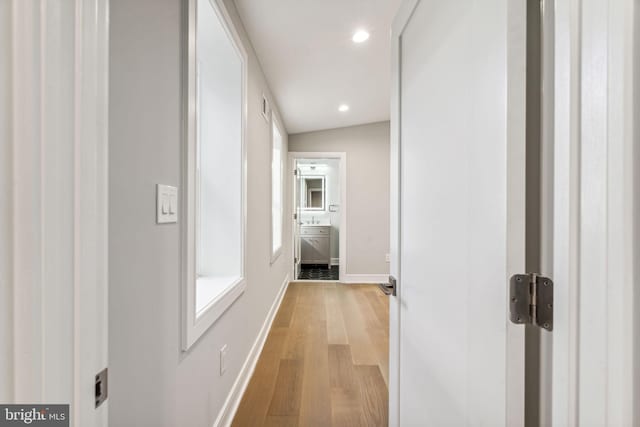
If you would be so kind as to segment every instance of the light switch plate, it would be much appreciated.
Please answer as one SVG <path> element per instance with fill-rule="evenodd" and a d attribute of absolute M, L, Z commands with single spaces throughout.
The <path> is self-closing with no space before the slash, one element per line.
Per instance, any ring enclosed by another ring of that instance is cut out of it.
<path fill-rule="evenodd" d="M 171 223 L 177 223 L 178 217 L 178 191 L 177 187 L 165 185 L 157 184 L 157 196 L 156 219 L 158 224 Z"/>

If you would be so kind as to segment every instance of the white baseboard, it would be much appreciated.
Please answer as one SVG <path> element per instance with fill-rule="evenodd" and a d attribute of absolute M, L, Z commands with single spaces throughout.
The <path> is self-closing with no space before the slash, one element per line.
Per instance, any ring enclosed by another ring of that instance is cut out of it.
<path fill-rule="evenodd" d="M 345 274 L 342 281 L 345 283 L 388 283 L 389 274 Z"/>
<path fill-rule="evenodd" d="M 331 258 L 330 264 L 332 265 L 330 266 L 336 266 L 340 264 L 340 258 Z"/>
<path fill-rule="evenodd" d="M 232 422 L 242 398 L 251 378 L 264 345 L 273 321 L 282 301 L 284 295 L 289 283 L 289 276 L 287 275 L 270 309 L 259 333 L 228 396 L 213 426 L 216 427 L 229 427 Z"/>

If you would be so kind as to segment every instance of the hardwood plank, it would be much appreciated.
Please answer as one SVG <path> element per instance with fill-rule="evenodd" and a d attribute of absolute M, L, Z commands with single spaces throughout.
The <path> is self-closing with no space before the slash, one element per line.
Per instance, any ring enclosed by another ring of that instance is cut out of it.
<path fill-rule="evenodd" d="M 265 427 L 298 427 L 298 415 L 293 415 L 291 416 L 267 416 L 263 425 Z"/>
<path fill-rule="evenodd" d="M 388 390 L 378 366 L 355 366 L 356 377 L 360 384 L 362 409 L 365 420 L 367 426 L 388 426 Z"/>
<path fill-rule="evenodd" d="M 369 331 L 369 336 L 373 347 L 372 350 L 376 355 L 378 362 L 377 366 L 379 367 L 381 374 L 386 385 L 388 386 L 389 360 L 389 338 L 387 332 L 379 330 Z"/>
<path fill-rule="evenodd" d="M 327 324 L 328 344 L 348 344 L 348 340 L 344 320 L 338 301 L 338 297 L 336 287 L 325 289 L 325 300 Z"/>
<path fill-rule="evenodd" d="M 384 326 L 375 312 L 367 296 L 372 293 L 366 288 L 362 290 L 352 289 L 348 290 L 352 295 L 354 300 L 358 307 L 358 309 L 362 316 L 364 323 L 365 329 L 377 329 L 382 330 Z"/>
<path fill-rule="evenodd" d="M 361 396 L 359 383 L 355 375 L 354 368 L 352 362 L 351 351 L 349 345 L 329 345 L 329 365 L 331 392 L 332 420 L 333 426 L 366 426 L 364 417 L 361 408 Z"/>
<path fill-rule="evenodd" d="M 364 292 L 354 295 L 354 299 L 359 308 L 363 318 L 365 327 L 365 331 L 372 345 L 370 350 L 376 359 L 376 363 L 380 368 L 385 383 L 388 384 L 388 358 L 389 352 L 388 329 L 388 323 L 383 324 L 380 320 L 385 314 L 377 315 L 371 301 L 369 300 L 368 295 L 374 295 L 369 289 L 365 289 Z M 377 300 L 372 303 L 378 305 Z"/>
<path fill-rule="evenodd" d="M 354 286 L 358 287 L 361 285 L 343 285 L 337 287 L 339 297 L 339 302 L 344 321 L 351 350 L 354 364 L 361 365 L 374 365 L 378 363 L 378 358 L 372 350 L 373 345 L 367 332 L 364 318 L 356 301 L 354 294 L 358 291 L 350 288 Z"/>
<path fill-rule="evenodd" d="M 311 319 L 311 310 L 314 305 L 312 295 L 301 284 L 293 287 L 298 294 L 290 323 L 289 332 L 283 349 L 282 358 L 287 359 L 304 359 L 306 340 Z"/>
<path fill-rule="evenodd" d="M 305 365 L 299 422 L 301 426 L 310 427 L 325 427 L 331 425 L 331 408 L 328 359 L 328 351 L 326 317 L 323 288 L 315 287 L 307 291 L 313 302 L 309 313 L 310 319 L 309 330 L 306 341 L 305 352 Z"/>
<path fill-rule="evenodd" d="M 365 292 L 364 295 L 366 299 L 369 303 L 378 319 L 379 323 L 388 329 L 389 321 L 389 297 L 383 294 L 377 287 L 374 291 Z"/>
<path fill-rule="evenodd" d="M 348 391 L 353 391 L 358 390 L 358 383 L 355 377 L 353 366 L 350 345 L 328 345 L 328 352 L 329 370 L 330 386 L 333 388 L 341 388 Z"/>
<path fill-rule="evenodd" d="M 295 309 L 299 291 L 298 287 L 290 285 L 285 294 L 279 309 L 275 317 L 272 327 L 289 327 L 291 324 L 292 317 Z"/>
<path fill-rule="evenodd" d="M 300 412 L 301 389 L 302 385 L 303 361 L 297 360 L 282 359 L 280 363 L 277 376 L 276 384 L 267 414 L 270 416 L 296 415 Z"/>
<path fill-rule="evenodd" d="M 376 288 L 374 291 L 367 293 L 367 299 L 371 305 L 382 327 L 378 330 L 372 333 L 372 342 L 378 351 L 379 359 L 379 366 L 385 382 L 388 387 L 389 369 L 389 297 L 385 295 Z"/>
<path fill-rule="evenodd" d="M 337 427 L 368 427 L 363 413 L 361 404 L 360 391 L 358 390 L 356 394 L 348 392 L 341 388 L 331 388 L 332 412 L 332 426 Z"/>
<path fill-rule="evenodd" d="M 235 427 L 252 427 L 257 425 L 261 425 L 267 413 L 276 384 L 276 373 L 278 369 L 280 361 L 280 357 L 288 331 L 284 328 L 272 328 L 268 336 L 255 369 L 252 377 L 242 399 L 236 414 L 232 425 Z"/>
<path fill-rule="evenodd" d="M 334 284 L 301 284 L 291 283 L 286 293 L 250 382 L 240 404 L 232 425 L 236 427 L 273 426 L 363 426 L 386 425 L 387 391 L 385 368 L 388 371 L 388 317 L 388 300 L 377 296 L 375 287 Z M 330 338 L 341 343 L 329 343 Z M 341 323 L 343 331 L 338 330 Z"/>

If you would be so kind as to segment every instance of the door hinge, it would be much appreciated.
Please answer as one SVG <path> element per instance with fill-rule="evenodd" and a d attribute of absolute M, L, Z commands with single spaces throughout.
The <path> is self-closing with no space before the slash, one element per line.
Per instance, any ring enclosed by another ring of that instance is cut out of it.
<path fill-rule="evenodd" d="M 297 264 L 298 262 L 298 258 L 296 257 L 294 257 L 294 264 Z"/>
<path fill-rule="evenodd" d="M 390 275 L 388 283 L 379 283 L 378 286 L 381 291 L 386 295 L 396 296 L 397 294 L 397 281 L 395 277 Z"/>
<path fill-rule="evenodd" d="M 549 331 L 553 331 L 553 281 L 549 278 L 541 276 L 536 273 L 530 273 L 528 274 L 518 274 L 511 277 L 510 282 L 510 318 L 513 323 L 520 324 L 532 324 L 545 329 Z"/>
<path fill-rule="evenodd" d="M 298 219 L 298 215 L 297 213 L 293 213 L 293 219 L 296 220 Z"/>
<path fill-rule="evenodd" d="M 298 171 L 299 170 L 295 169 L 293 171 L 294 176 L 297 176 L 298 175 Z"/>
<path fill-rule="evenodd" d="M 107 367 L 95 376 L 95 408 L 97 408 L 107 399 L 108 395 L 108 369 Z"/>

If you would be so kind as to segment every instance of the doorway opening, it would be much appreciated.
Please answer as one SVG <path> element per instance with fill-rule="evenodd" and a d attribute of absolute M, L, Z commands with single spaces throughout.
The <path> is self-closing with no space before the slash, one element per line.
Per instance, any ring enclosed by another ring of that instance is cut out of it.
<path fill-rule="evenodd" d="M 345 153 L 290 153 L 290 162 L 293 178 L 292 204 L 293 208 L 293 240 L 294 255 L 292 263 L 294 280 L 315 281 L 340 281 L 344 274 L 346 248 L 345 191 L 346 178 L 344 165 Z"/>

